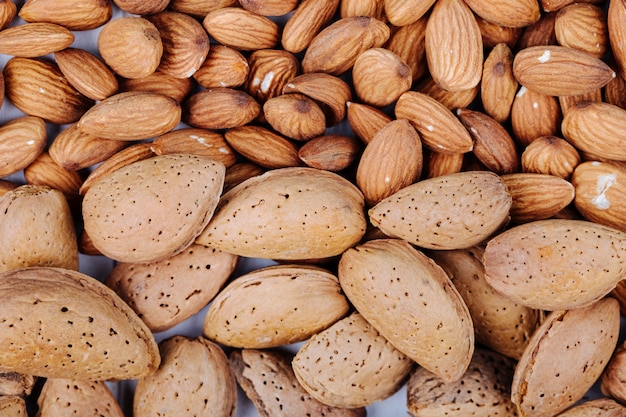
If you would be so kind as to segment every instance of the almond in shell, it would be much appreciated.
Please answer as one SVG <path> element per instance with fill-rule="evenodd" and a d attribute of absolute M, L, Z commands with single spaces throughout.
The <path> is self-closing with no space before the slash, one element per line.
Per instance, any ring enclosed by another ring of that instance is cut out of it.
<path fill-rule="evenodd" d="M 380 202 L 369 210 L 369 218 L 373 225 L 378 227 L 388 236 L 404 239 L 417 246 L 432 249 L 459 249 L 474 246 L 486 240 L 508 222 L 511 198 L 502 179 L 490 171 L 468 171 L 422 180 L 401 189 Z"/>
<path fill-rule="evenodd" d="M 467 369 L 474 350 L 474 331 L 470 315 L 466 305 L 444 271 L 432 260 L 403 240 L 395 239 L 376 239 L 344 251 L 339 262 L 338 274 L 341 287 L 355 308 L 391 345 L 426 369 L 448 382 L 459 380 Z"/>
<path fill-rule="evenodd" d="M 21 374 L 16 372 L 2 371 L 0 374 L 0 400 L 6 396 L 17 396 L 24 397 L 31 394 L 34 386 L 38 379 L 36 376 Z"/>
<path fill-rule="evenodd" d="M 349 310 L 348 301 L 342 292 L 337 277 L 329 272 L 318 267 L 291 265 L 287 264 L 267 267 L 247 273 L 232 281 L 218 294 L 210 305 L 204 321 L 203 334 L 211 340 L 227 346 L 256 349 L 273 347 L 303 341 L 331 325 L 346 315 Z M 271 304 L 262 301 L 270 298 L 274 300 Z"/>
<path fill-rule="evenodd" d="M 162 360 L 158 369 L 153 373 L 138 380 L 133 399 L 133 416 L 140 417 L 159 415 L 174 415 L 180 410 L 184 410 L 192 415 L 200 415 L 208 413 L 216 417 L 234 417 L 237 410 L 237 389 L 235 377 L 226 355 L 218 345 L 201 337 L 193 339 L 179 335 L 163 340 L 159 345 Z M 173 385 L 177 389 L 170 389 Z"/>
<path fill-rule="evenodd" d="M 288 417 L 302 413 L 313 415 L 323 415 L 329 417 L 365 417 L 366 413 L 365 408 L 352 409 L 333 407 L 312 397 L 299 383 L 292 367 L 292 356 L 283 350 L 273 349 L 242 349 L 231 351 L 229 358 L 238 383 L 246 395 L 253 403 L 259 415 L 263 417 Z"/>
<path fill-rule="evenodd" d="M 555 311 L 549 314 L 531 338 L 528 347 L 516 366 L 511 389 L 511 400 L 517 405 L 518 413 L 521 417 L 530 416 L 543 417 L 554 416 L 573 405 L 584 396 L 600 376 L 610 359 L 618 341 L 620 316 L 618 302 L 611 298 L 606 298 L 583 308 Z"/>
<path fill-rule="evenodd" d="M 332 257 L 339 255 L 346 249 L 356 244 L 364 236 L 366 224 L 363 195 L 357 187 L 337 174 L 306 167 L 292 167 L 272 170 L 244 181 L 223 195 L 210 223 L 195 242 L 243 256 L 288 260 L 299 260 Z"/>
<path fill-rule="evenodd" d="M 591 417 L 607 415 L 613 415 L 616 417 L 622 417 L 626 416 L 626 407 L 611 398 L 598 398 L 591 400 L 585 401 L 566 410 L 558 415 L 560 417 Z"/>
<path fill-rule="evenodd" d="M 299 349 L 292 362 L 292 366 L 298 381 L 309 394 L 320 401 L 335 407 L 350 408 L 364 407 L 387 398 L 399 390 L 416 364 L 409 358 L 395 348 L 372 326 L 359 313 L 355 312 L 338 321 L 328 328 L 314 335 Z"/>
<path fill-rule="evenodd" d="M 603 371 L 601 376 L 600 383 L 601 392 L 606 395 L 622 403 L 626 400 L 626 387 L 624 383 L 624 362 L 626 358 L 626 347 L 623 341 L 616 348 L 610 360 Z"/>
<path fill-rule="evenodd" d="M 70 378 L 51 378 L 46 380 L 37 401 L 39 417 L 48 417 L 72 414 L 88 417 L 98 417 L 102 416 L 119 417 L 125 416 L 122 409 L 111 390 L 104 381 L 88 381 Z"/>
<path fill-rule="evenodd" d="M 21 7 L 19 11 L 19 17 L 28 22 L 45 22 L 54 23 L 75 31 L 95 29 L 107 23 L 112 18 L 112 7 L 111 2 L 104 2 L 100 0 L 65 0 L 61 2 L 54 0 L 27 0 Z"/>
<path fill-rule="evenodd" d="M 622 256 L 626 234 L 616 229 L 588 221 L 563 219 L 546 219 L 518 225 L 492 238 L 487 244 L 483 259 L 488 283 L 497 291 L 514 302 L 537 309 L 552 310 L 570 309 L 591 304 L 608 294 L 623 277 L 624 260 Z"/>
<path fill-rule="evenodd" d="M 13 371 L 50 378 L 75 378 L 85 380 L 112 380 L 135 379 L 151 373 L 158 367 L 160 357 L 157 345 L 151 332 L 130 308 L 111 290 L 96 279 L 82 273 L 62 268 L 44 267 L 32 267 L 4 272 L 0 276 L 0 297 L 2 301 L 2 320 L 7 327 L 0 337 L 3 345 L 13 347 L 1 351 L 0 356 L 4 370 Z M 37 336 L 25 342 L 24 332 Z"/>

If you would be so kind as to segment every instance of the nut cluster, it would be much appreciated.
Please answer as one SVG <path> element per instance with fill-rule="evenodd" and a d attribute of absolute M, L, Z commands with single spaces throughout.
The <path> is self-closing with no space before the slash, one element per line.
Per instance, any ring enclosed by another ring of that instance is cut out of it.
<path fill-rule="evenodd" d="M 371 406 L 406 388 L 406 412 L 415 417 L 439 415 L 566 416 L 626 413 L 626 345 L 620 345 L 620 317 L 626 310 L 626 141 L 626 0 L 613 0 L 121 0 L 0 0 L 0 53 L 5 59 L 0 78 L 1 114 L 18 114 L 0 125 L 0 412 L 26 413 L 26 401 L 37 402 L 40 416 L 59 415 L 63 403 L 77 415 L 125 415 L 106 382 L 136 380 L 132 415 L 237 415 L 238 385 L 261 415 L 364 416 Z M 603 398 L 575 405 L 597 381 Z M 93 272 L 90 260 L 112 265 Z M 203 325 L 189 331 L 193 317 L 202 319 Z M 80 46 L 89 35 L 96 41 L 92 48 Z"/>

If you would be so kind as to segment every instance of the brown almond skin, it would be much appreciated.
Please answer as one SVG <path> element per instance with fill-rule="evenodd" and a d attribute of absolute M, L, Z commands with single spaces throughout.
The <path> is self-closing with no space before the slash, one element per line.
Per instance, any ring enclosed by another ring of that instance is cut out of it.
<path fill-rule="evenodd" d="M 34 58 L 26 58 L 12 57 L 6 64 L 3 70 L 6 97 L 14 105 L 25 114 L 42 118 L 46 121 L 57 124 L 65 124 L 75 122 L 93 105 L 93 101 L 82 95 L 66 80 L 56 64 Z"/>
<path fill-rule="evenodd" d="M 191 15 L 197 18 L 203 18 L 212 11 L 226 7 L 234 6 L 239 4 L 238 0 L 206 0 L 202 1 L 192 0 L 170 0 L 168 7 L 173 10 Z"/>
<path fill-rule="evenodd" d="M 237 185 L 250 178 L 260 175 L 266 171 L 263 168 L 251 162 L 236 162 L 232 167 L 227 168 L 225 177 L 223 194 L 229 191 Z"/>
<path fill-rule="evenodd" d="M 559 177 L 545 174 L 523 173 L 515 173 L 501 176 L 512 198 L 512 202 L 510 213 L 512 223 L 521 223 L 539 220 L 547 219 L 555 215 L 570 204 L 574 200 L 575 192 L 574 186 L 569 182 Z"/>
<path fill-rule="evenodd" d="M 159 71 L 156 71 L 143 78 L 129 79 L 127 78 L 120 80 L 120 92 L 138 91 L 158 93 L 168 96 L 181 103 L 188 97 L 192 90 L 193 84 L 191 78 L 177 78 Z"/>
<path fill-rule="evenodd" d="M 300 141 L 305 141 L 321 135 L 325 132 L 327 124 L 325 114 L 317 103 L 303 94 L 292 93 L 279 95 L 268 100 L 263 104 L 263 113 L 267 121 L 273 129 L 289 138 Z"/>
<path fill-rule="evenodd" d="M 68 29 L 62 26 L 52 23 L 36 22 L 38 23 L 28 23 L 10 27 L 0 31 L 0 53 L 18 57 L 31 58 L 40 57 L 64 49 L 72 44 L 75 38 L 72 32 Z"/>
<path fill-rule="evenodd" d="M 98 103 L 88 110 L 78 121 L 77 128 L 82 131 L 104 139 L 129 141 L 146 139 L 166 133 L 176 127 L 181 120 L 182 110 L 178 102 L 171 97 L 158 93 L 134 91 L 116 94 Z"/>
<path fill-rule="evenodd" d="M 510 47 L 506 43 L 502 43 L 495 46 L 487 56 L 484 63 L 481 84 L 481 100 L 486 113 L 502 124 L 509 118 L 514 98 L 518 88 L 518 83 L 512 73 L 513 55 Z"/>
<path fill-rule="evenodd" d="M 416 362 L 446 381 L 457 381 L 467 369 L 474 349 L 474 330 L 468 309 L 446 274 L 436 263 L 406 242 L 398 239 L 376 239 L 344 251 L 339 262 L 338 276 L 342 288 L 350 301 L 361 315 L 397 349 Z"/>
<path fill-rule="evenodd" d="M 310 140 L 300 147 L 298 151 L 298 157 L 309 167 L 331 171 L 335 172 L 344 170 L 354 163 L 361 154 L 362 148 L 361 144 L 358 139 L 348 136 L 333 134 L 328 134 Z"/>
<path fill-rule="evenodd" d="M 607 415 L 618 417 L 626 417 L 626 407 L 611 398 L 598 398 L 591 400 L 585 401 L 580 404 L 574 406 L 563 412 L 558 415 L 560 417 L 601 417 Z"/>
<path fill-rule="evenodd" d="M 402 93 L 409 90 L 413 81 L 411 70 L 407 63 L 398 55 L 384 48 L 371 48 L 358 56 L 353 66 L 352 77 L 353 83 L 357 97 L 364 103 L 373 105 L 379 107 L 385 107 L 395 102 Z"/>
<path fill-rule="evenodd" d="M 495 48 L 498 44 L 502 43 L 506 44 L 509 48 L 514 48 L 516 45 L 522 33 L 524 28 L 515 28 L 503 26 L 488 21 L 478 16 L 477 15 L 476 19 L 480 29 L 483 42 L 483 46 L 489 49 Z"/>
<path fill-rule="evenodd" d="M 231 129 L 225 133 L 225 139 L 238 153 L 259 166 L 270 169 L 300 166 L 302 164 L 298 156 L 298 150 L 296 146 L 293 142 L 271 130 L 260 126 L 247 125 Z"/>
<path fill-rule="evenodd" d="M 209 12 L 203 19 L 202 24 L 210 36 L 215 39 L 218 43 L 240 50 L 246 51 L 272 48 L 276 46 L 279 40 L 279 28 L 277 24 L 268 18 L 242 8 L 234 7 L 225 7 Z"/>
<path fill-rule="evenodd" d="M 161 155 L 175 153 L 185 153 L 208 157 L 224 164 L 226 169 L 236 163 L 237 157 L 234 151 L 226 141 L 223 134 L 206 129 L 194 128 L 180 128 L 172 131 L 158 137 L 152 142 L 151 148 L 156 155 Z"/>
<path fill-rule="evenodd" d="M 217 87 L 208 90 L 200 91 L 190 96 L 183 104 L 183 121 L 193 127 L 209 129 L 227 129 L 245 125 L 254 120 L 261 112 L 261 105 L 251 96 L 243 91 L 224 87 Z"/>
<path fill-rule="evenodd" d="M 427 76 L 422 80 L 420 81 L 416 87 L 415 91 L 426 94 L 439 102 L 449 109 L 453 111 L 470 106 L 477 96 L 479 91 L 479 86 L 477 86 L 463 90 L 451 91 L 443 89 L 432 77 Z"/>
<path fill-rule="evenodd" d="M 264 16 L 282 16 L 289 13 L 295 9 L 299 3 L 299 0 L 260 0 L 241 0 L 240 3 L 243 8 Z"/>
<path fill-rule="evenodd" d="M 539 20 L 541 13 L 538 2 L 533 0 L 529 0 L 510 2 L 501 2 L 496 4 L 483 0 L 468 0 L 467 4 L 476 14 L 487 20 L 506 27 L 525 27 L 530 25 Z"/>
<path fill-rule="evenodd" d="M 390 122 L 392 121 L 391 117 L 381 110 L 369 105 L 364 104 L 351 101 L 346 102 L 347 112 L 346 110 L 348 122 L 355 135 L 366 144 L 370 142 L 378 131 Z"/>
<path fill-rule="evenodd" d="M 600 383 L 601 392 L 605 395 L 609 396 L 622 403 L 626 400 L 626 388 L 624 384 L 624 379 L 623 375 L 624 371 L 624 361 L 626 357 L 626 347 L 622 341 L 616 348 L 611 358 L 606 367 L 603 371 L 601 376 Z"/>
<path fill-rule="evenodd" d="M 117 74 L 126 78 L 143 78 L 153 73 L 159 65 L 163 54 L 163 44 L 157 27 L 147 19 L 137 16 L 127 16 L 111 20 L 99 31 L 97 42 L 99 52 L 105 63 Z"/>
<path fill-rule="evenodd" d="M 302 0 L 295 10 L 293 14 L 286 22 L 281 35 L 281 44 L 285 50 L 295 53 L 303 52 L 309 46 L 313 39 L 319 32 L 330 20 L 334 15 L 338 8 L 340 0 Z"/>
<path fill-rule="evenodd" d="M 428 11 L 435 2 L 435 0 L 411 0 L 407 1 L 399 0 L 384 0 L 384 7 L 385 15 L 394 26 L 404 26 L 412 23 L 416 21 L 428 12 Z"/>
<path fill-rule="evenodd" d="M 114 395 L 104 381 L 87 381 L 75 379 L 52 378 L 47 379 L 37 400 L 38 408 L 38 416 L 43 417 L 50 417 L 75 413 L 76 415 L 98 417 L 104 416 L 117 417 L 123 417 L 124 414 Z"/>
<path fill-rule="evenodd" d="M 573 405 L 589 390 L 599 377 L 610 359 L 618 340 L 620 322 L 619 305 L 615 299 L 605 298 L 586 307 L 552 312 L 532 336 L 527 349 L 516 366 L 511 389 L 511 399 L 517 406 L 519 415 L 543 417 L 553 416 Z"/>
<path fill-rule="evenodd" d="M 220 290 L 235 269 L 239 258 L 235 255 L 222 252 L 200 245 L 192 244 L 183 252 L 159 262 L 145 263 L 117 263 L 106 279 L 105 284 L 111 288 L 131 307 L 153 332 L 161 332 L 169 329 L 195 314 L 205 307 Z"/>
<path fill-rule="evenodd" d="M 272 170 L 244 181 L 224 194 L 209 225 L 197 238 L 196 242 L 243 256 L 285 260 L 302 260 L 336 256 L 359 241 L 365 233 L 365 220 L 363 195 L 356 186 L 334 173 L 306 167 L 291 167 Z M 237 215 L 244 212 L 249 214 L 243 216 Z"/>
<path fill-rule="evenodd" d="M 407 406 L 409 414 L 414 417 L 433 417 L 445 415 L 464 415 L 480 417 L 486 417 L 499 415 L 506 416 L 517 416 L 516 407 L 510 400 L 510 386 L 513 376 L 515 362 L 510 359 L 492 351 L 482 348 L 477 348 L 466 372 L 460 380 L 453 382 L 446 382 L 431 374 L 425 368 L 417 368 L 413 371 L 407 384 Z"/>
<path fill-rule="evenodd" d="M 159 261 L 179 253 L 189 246 L 210 220 L 218 201 L 222 189 L 225 169 L 223 164 L 204 157 L 186 154 L 172 154 L 153 157 L 132 163 L 114 171 L 92 184 L 84 196 L 82 210 L 85 229 L 96 247 L 104 254 L 117 261 L 134 263 Z"/>
<path fill-rule="evenodd" d="M 486 171 L 468 171 L 436 177 L 420 181 L 402 189 L 383 200 L 369 210 L 370 221 L 390 237 L 402 238 L 417 246 L 432 249 L 461 249 L 476 245 L 486 240 L 508 222 L 511 199 L 502 180 L 496 174 Z"/>
<path fill-rule="evenodd" d="M 514 302 L 534 308 L 548 310 L 569 309 L 588 305 L 608 294 L 623 277 L 623 262 L 622 253 L 624 249 L 626 234 L 614 228 L 582 220 L 548 219 L 518 225 L 492 238 L 487 244 L 483 260 L 488 283 L 497 291 Z M 521 281 L 525 285 L 518 285 Z"/>
<path fill-rule="evenodd" d="M 545 136 L 536 139 L 525 148 L 521 156 L 521 166 L 523 172 L 539 173 L 557 176 L 564 179 L 569 179 L 577 166 L 581 161 L 581 157 L 576 149 L 568 142 L 562 138 L 554 136 Z"/>
<path fill-rule="evenodd" d="M 511 109 L 511 128 L 513 136 L 522 147 L 528 146 L 531 142 L 537 138 L 545 136 L 553 136 L 558 135 L 562 120 L 562 114 L 557 97 L 547 95 L 539 93 L 522 86 L 515 95 Z"/>
<path fill-rule="evenodd" d="M 150 15 L 159 13 L 163 11 L 169 4 L 169 0 L 158 0 L 147 2 L 139 0 L 113 0 L 113 2 L 117 7 L 126 12 L 131 14 L 142 15 Z"/>
<path fill-rule="evenodd" d="M 626 10 L 626 4 L 622 1 L 609 2 L 609 6 L 607 12 L 607 23 L 610 45 L 619 45 L 623 43 L 626 38 L 626 28 L 623 22 L 623 15 Z M 620 48 L 613 48 L 614 59 L 615 59 L 617 69 L 622 78 L 626 78 L 626 53 Z"/>
<path fill-rule="evenodd" d="M 0 272 L 32 266 L 52 266 L 78 270 L 78 254 L 76 234 L 69 204 L 61 192 L 48 187 L 31 185 L 23 185 L 6 193 L 0 200 L 0 204 L 2 215 L 0 219 L 0 232 L 3 238 L 0 244 Z"/>
<path fill-rule="evenodd" d="M 203 334 L 208 338 L 220 344 L 233 347 L 258 349 L 276 347 L 287 344 L 303 341 L 334 323 L 348 313 L 349 309 L 348 301 L 342 292 L 337 277 L 325 270 L 318 267 L 291 265 L 287 264 L 267 267 L 250 272 L 230 282 L 215 298 L 210 306 L 204 321 Z M 263 303 L 267 298 L 273 298 L 273 303 Z"/>
<path fill-rule="evenodd" d="M 247 79 L 249 72 L 249 63 L 242 53 L 235 49 L 224 45 L 214 44 L 210 48 L 205 60 L 198 70 L 192 76 L 201 86 L 207 89 L 218 87 L 238 87 L 244 84 Z"/>
<path fill-rule="evenodd" d="M 485 271 L 482 262 L 484 248 L 478 246 L 473 248 L 444 251 L 428 251 L 427 254 L 444 269 L 463 298 L 471 314 L 477 343 L 508 357 L 516 360 L 520 358 L 527 344 L 528 340 L 542 320 L 544 315 L 538 310 L 532 309 L 512 302 L 491 288 L 485 279 Z"/>
<path fill-rule="evenodd" d="M 555 33 L 557 40 L 560 45 L 587 52 L 588 53 L 598 58 L 602 58 L 610 48 L 607 19 L 604 9 L 599 6 L 592 4 L 579 3 L 569 5 L 561 9 L 557 14 L 555 22 Z"/>
<path fill-rule="evenodd" d="M 291 53 L 287 51 L 275 49 L 266 49 L 262 50 L 253 51 L 248 58 L 250 67 L 247 80 L 243 88 L 254 98 L 261 103 L 266 101 L 271 98 L 281 94 L 285 85 L 292 79 L 298 75 L 300 67 L 298 59 Z"/>
<path fill-rule="evenodd" d="M 405 355 L 396 349 L 359 314 L 355 312 L 312 337 L 298 350 L 292 362 L 292 366 L 296 377 L 304 389 L 312 396 L 322 402 L 336 407 L 349 408 L 364 407 L 387 398 L 399 390 L 405 382 L 415 363 Z"/>
<path fill-rule="evenodd" d="M 13 20 L 17 13 L 17 7 L 15 3 L 11 0 L 2 0 L 0 3 L 0 30 L 5 28 L 9 26 L 9 25 Z M 22 5 L 22 9 L 24 9 L 24 5 Z"/>
<path fill-rule="evenodd" d="M 413 23 L 396 28 L 391 34 L 384 47 L 394 53 L 401 57 L 410 69 L 413 81 L 420 79 L 428 73 L 428 67 L 425 52 L 425 30 L 429 15 L 425 15 Z M 376 1 L 380 4 L 384 1 Z"/>
<path fill-rule="evenodd" d="M 0 396 L 0 415 L 10 417 L 27 416 L 27 411 L 25 399 L 19 396 L 13 395 L 8 396 Z"/>
<path fill-rule="evenodd" d="M 138 380 L 133 399 L 133 415 L 137 417 L 160 415 L 177 415 L 182 409 L 193 415 L 209 414 L 218 417 L 234 417 L 237 410 L 237 388 L 234 372 L 230 367 L 228 358 L 219 345 L 201 337 L 193 339 L 176 335 L 164 340 L 159 344 L 162 360 L 158 369 L 153 373 Z"/>
<path fill-rule="evenodd" d="M 74 88 L 87 97 L 93 100 L 103 100 L 117 92 L 119 85 L 115 75 L 105 63 L 93 54 L 83 49 L 75 48 L 66 48 L 61 51 L 56 52 L 54 55 L 57 65 L 63 74 Z"/>
<path fill-rule="evenodd" d="M 333 417 L 365 417 L 366 413 L 365 408 L 350 409 L 333 407 L 317 400 L 301 387 L 297 380 L 291 365 L 292 355 L 277 349 L 243 349 L 231 351 L 229 358 L 230 363 L 239 384 L 248 398 L 252 401 L 260 417 L 289 417 L 303 413 Z"/>
<path fill-rule="evenodd" d="M 72 205 L 76 201 L 83 181 L 79 172 L 66 169 L 54 161 L 51 157 L 48 152 L 44 151 L 29 165 L 22 171 L 27 184 L 46 186 L 61 191 Z"/>
<path fill-rule="evenodd" d="M 0 354 L 4 369 L 50 378 L 73 378 L 89 380 L 112 380 L 135 379 L 153 372 L 158 366 L 160 359 L 157 345 L 150 331 L 129 307 L 111 290 L 96 279 L 76 271 L 50 267 L 33 267 L 4 272 L 0 276 L 0 296 L 3 305 L 2 320 L 10 324 L 0 337 L 4 346 L 13 345 L 14 349 L 3 350 Z M 28 343 L 24 342 L 23 333 L 38 335 Z"/>
<path fill-rule="evenodd" d="M 112 18 L 112 6 L 110 1 L 96 0 L 65 0 L 61 1 L 53 0 L 27 0 L 22 6 L 19 11 L 19 17 L 28 22 L 45 22 L 54 23 L 76 31 L 95 29 L 107 23 Z"/>
<path fill-rule="evenodd" d="M 31 116 L 25 116 L 16 118 L 3 124 L 0 128 L 0 177 L 4 177 L 15 173 L 25 168 L 37 158 L 45 149 L 47 142 L 47 135 L 45 123 L 42 118 Z"/>

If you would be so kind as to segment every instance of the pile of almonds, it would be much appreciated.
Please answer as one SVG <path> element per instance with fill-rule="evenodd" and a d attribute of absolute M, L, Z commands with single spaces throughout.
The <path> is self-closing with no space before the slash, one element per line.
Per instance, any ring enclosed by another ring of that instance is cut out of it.
<path fill-rule="evenodd" d="M 621 315 L 626 307 L 626 0 L 101 0 L 0 0 L 1 114 L 16 114 L 0 124 L 0 416 L 39 415 L 122 416 L 132 408 L 132 416 L 249 415 L 248 403 L 262 416 L 363 416 L 405 389 L 405 412 L 412 416 L 626 416 L 626 346 L 620 337 Z M 92 48 L 80 45 L 85 37 L 98 40 Z M 599 399 L 584 396 L 595 385 Z"/>

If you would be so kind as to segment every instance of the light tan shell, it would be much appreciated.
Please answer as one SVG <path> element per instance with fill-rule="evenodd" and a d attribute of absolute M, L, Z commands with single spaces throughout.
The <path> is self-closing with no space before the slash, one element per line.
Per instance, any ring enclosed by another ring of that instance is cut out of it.
<path fill-rule="evenodd" d="M 511 402 L 510 393 L 510 386 L 513 376 L 515 361 L 492 351 L 482 348 L 477 348 L 468 369 L 461 379 L 455 382 L 446 382 L 433 375 L 425 369 L 418 367 L 412 373 L 407 385 L 407 406 L 409 414 L 414 417 L 462 416 L 467 417 L 512 417 L 517 416 L 515 405 Z"/>
<path fill-rule="evenodd" d="M 104 283 L 114 290 L 131 307 L 153 332 L 160 332 L 171 328 L 197 313 L 208 304 L 223 286 L 237 265 L 239 257 L 234 255 L 193 243 L 181 253 L 161 261 L 150 263 L 117 263 Z"/>
<path fill-rule="evenodd" d="M 74 415 L 88 417 L 124 417 L 124 413 L 110 389 L 103 381 L 89 381 L 74 379 L 51 378 L 46 380 L 37 401 L 39 409 L 37 415 L 39 417 L 58 417 Z"/>
<path fill-rule="evenodd" d="M 442 268 L 429 258 L 406 242 L 398 239 L 379 239 L 367 242 L 345 252 L 340 259 L 338 274 L 341 286 L 347 296 L 358 312 L 396 348 L 425 368 L 447 381 L 457 381 L 468 367 L 474 348 L 474 331 L 468 308 Z"/>
<path fill-rule="evenodd" d="M 548 219 L 524 224 L 508 230 L 490 240 L 486 247 L 483 260 L 487 282 L 498 292 L 515 302 L 533 308 L 549 310 L 568 309 L 588 305 L 608 294 L 623 277 L 625 266 L 624 253 L 626 241 L 626 233 L 609 227 L 582 220 Z"/>
<path fill-rule="evenodd" d="M 25 402 L 24 398 L 17 396 L 0 396 L 0 416 L 5 417 L 12 417 L 27 416 L 26 402 Z"/>
<path fill-rule="evenodd" d="M 366 417 L 366 408 L 340 408 L 330 406 L 317 400 L 301 387 L 297 380 L 291 365 L 292 356 L 284 351 L 273 349 L 258 350 L 254 349 L 233 350 L 230 356 L 230 362 L 239 384 L 247 396 L 253 403 L 260 417 L 291 417 L 297 415 L 337 417 Z"/>
<path fill-rule="evenodd" d="M 483 248 L 479 247 L 446 251 L 431 251 L 427 254 L 444 269 L 463 298 L 471 314 L 477 342 L 501 354 L 514 359 L 521 357 L 530 337 L 541 322 L 544 316 L 541 311 L 529 308 L 515 303 L 502 296 L 489 286 L 485 278 L 485 271 L 482 262 Z"/>
<path fill-rule="evenodd" d="M 0 344 L 9 348 L 0 350 L 0 361 L 4 370 L 52 378 L 73 378 L 91 380 L 111 380 L 134 379 L 150 373 L 156 369 L 160 360 L 157 344 L 148 328 L 126 304 L 110 289 L 95 279 L 82 273 L 61 268 L 43 267 L 33 267 L 0 273 L 0 303 L 3 307 L 0 313 L 0 320 L 3 330 L 0 334 Z M 33 337 L 24 338 L 24 333 Z"/>
<path fill-rule="evenodd" d="M 516 405 L 520 416 L 545 417 L 553 416 L 569 407 L 582 398 L 597 380 L 610 359 L 618 340 L 620 324 L 619 304 L 615 299 L 605 298 L 589 306 L 575 309 L 551 312 L 544 322 L 533 335 L 526 350 L 516 366 L 511 389 L 511 398 Z"/>
<path fill-rule="evenodd" d="M 344 250 L 356 244 L 364 234 L 366 225 L 363 195 L 354 185 L 337 174 L 306 167 L 292 167 L 272 170 L 244 181 L 223 195 L 211 221 L 195 242 L 243 256 L 287 260 L 298 260 L 331 257 L 341 254 Z"/>
<path fill-rule="evenodd" d="M 203 334 L 210 339 L 227 346 L 256 349 L 273 347 L 302 341 L 328 327 L 347 314 L 349 310 L 348 302 L 341 290 L 337 277 L 325 270 L 317 267 L 292 265 L 277 265 L 267 267 L 250 272 L 234 280 L 216 296 L 210 306 L 204 321 Z"/>
<path fill-rule="evenodd" d="M 511 198 L 503 182 L 496 174 L 486 171 L 467 171 L 423 180 L 403 188 L 380 202 L 369 210 L 370 221 L 390 237 L 402 238 L 417 246 L 432 249 L 458 249 L 470 247 L 479 244 L 488 238 L 508 221 Z"/>
<path fill-rule="evenodd" d="M 598 398 L 592 400 L 586 401 L 572 407 L 562 413 L 558 414 L 558 417 L 626 417 L 626 407 L 625 407 L 616 401 L 610 398 Z"/>
<path fill-rule="evenodd" d="M 60 191 L 45 186 L 29 185 L 23 185 L 6 193 L 0 200 L 0 266 L 0 272 L 31 266 L 54 266 L 78 270 L 78 246 L 74 223 L 68 202 Z"/>
<path fill-rule="evenodd" d="M 23 397 L 31 394 L 36 381 L 37 381 L 37 377 L 30 375 L 22 374 L 15 372 L 7 371 L 0 371 L 0 398 L 3 396 L 10 396 L 14 395 Z"/>
<path fill-rule="evenodd" d="M 415 365 L 413 361 L 394 347 L 358 313 L 355 312 L 310 338 L 297 352 L 292 362 L 292 367 L 301 386 L 313 397 L 324 403 L 337 407 L 349 408 L 364 407 L 387 398 L 399 390 Z"/>
<path fill-rule="evenodd" d="M 223 164 L 204 157 L 185 154 L 171 154 L 158 156 L 132 163 L 112 172 L 93 184 L 85 194 L 82 211 L 86 230 L 96 248 L 108 257 L 121 262 L 152 262 L 165 259 L 179 253 L 191 244 L 209 222 L 216 206 L 223 187 L 225 168 Z"/>
<path fill-rule="evenodd" d="M 218 345 L 203 338 L 192 339 L 182 336 L 174 336 L 161 342 L 159 346 L 162 357 L 161 365 L 155 372 L 138 380 L 134 395 L 133 412 L 134 417 L 160 416 L 164 417 L 187 415 L 192 416 L 209 415 L 217 417 L 235 417 L 237 406 L 237 387 L 235 377 L 226 355 Z"/>

